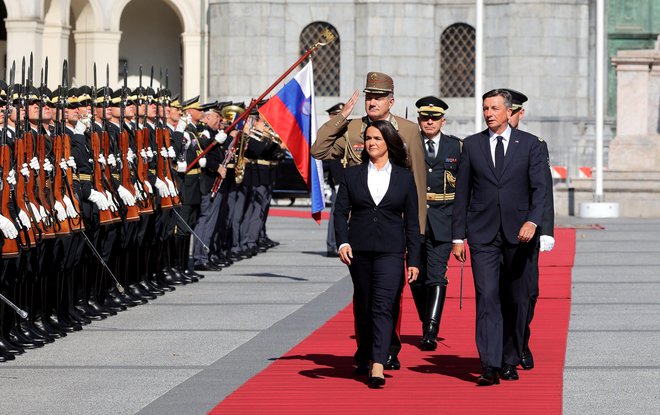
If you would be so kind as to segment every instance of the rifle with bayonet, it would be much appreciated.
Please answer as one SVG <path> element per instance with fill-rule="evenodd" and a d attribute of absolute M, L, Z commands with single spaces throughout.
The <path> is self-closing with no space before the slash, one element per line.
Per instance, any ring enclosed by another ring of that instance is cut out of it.
<path fill-rule="evenodd" d="M 118 137 L 120 153 L 120 184 L 133 195 L 136 195 L 136 191 L 133 185 L 128 154 L 129 146 L 129 137 L 128 133 L 124 127 L 124 122 L 125 110 L 128 94 L 127 89 L 127 72 L 126 63 L 124 63 L 124 84 L 121 91 L 119 130 L 119 137 Z M 132 206 L 126 205 L 126 218 L 127 222 L 140 221 L 140 214 L 138 204 Z"/>
<path fill-rule="evenodd" d="M 11 215 L 10 204 L 12 200 L 13 193 L 11 184 L 8 181 L 9 175 L 12 170 L 11 161 L 11 150 L 8 144 L 7 132 L 8 130 L 8 120 L 10 115 L 13 81 L 13 70 L 10 74 L 10 83 L 7 89 L 7 101 L 2 111 L 4 116 L 3 123 L 3 128 L 0 141 L 0 214 L 6 218 L 12 221 L 12 224 L 17 230 L 21 228 L 16 226 L 16 219 Z M 5 259 L 18 257 L 19 253 L 19 240 L 17 237 L 11 238 L 5 235 L 2 245 L 1 258 Z"/>

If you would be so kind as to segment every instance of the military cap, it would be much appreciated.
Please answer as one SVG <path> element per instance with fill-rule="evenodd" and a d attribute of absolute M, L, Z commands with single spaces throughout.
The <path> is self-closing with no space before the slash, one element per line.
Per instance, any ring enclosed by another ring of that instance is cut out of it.
<path fill-rule="evenodd" d="M 180 110 L 182 109 L 182 105 L 179 100 L 179 96 L 177 95 L 174 97 L 172 97 L 172 101 L 169 104 L 170 107 L 180 109 Z"/>
<path fill-rule="evenodd" d="M 258 110 L 264 105 L 266 104 L 268 100 L 266 99 L 264 99 L 257 103 L 253 108 L 250 113 L 251 116 L 254 116 L 259 114 Z"/>
<path fill-rule="evenodd" d="M 23 97 L 28 100 L 29 103 L 33 103 L 40 100 L 41 94 L 39 90 L 35 87 L 31 86 L 23 93 Z"/>
<path fill-rule="evenodd" d="M 504 89 L 507 91 L 511 94 L 512 98 L 512 110 L 516 111 L 517 110 L 523 107 L 523 104 L 528 100 L 527 96 L 520 92 L 512 89 Z"/>
<path fill-rule="evenodd" d="M 6 96 L 8 87 L 5 81 L 1 80 L 0 81 L 0 95 Z"/>
<path fill-rule="evenodd" d="M 199 102 L 199 95 L 182 102 L 182 108 L 183 110 L 194 109 L 201 110 L 201 105 Z"/>
<path fill-rule="evenodd" d="M 435 116 L 444 115 L 449 106 L 443 100 L 433 96 L 426 96 L 416 101 L 415 105 L 416 105 L 418 114 L 426 116 Z"/>
<path fill-rule="evenodd" d="M 114 91 L 111 88 L 107 87 L 102 87 L 97 89 L 96 94 L 96 98 L 95 103 L 103 103 L 106 95 L 107 95 L 109 99 L 108 100 L 107 102 L 111 102 L 111 97 Z"/>
<path fill-rule="evenodd" d="M 327 109 L 326 112 L 330 115 L 335 115 L 341 112 L 345 104 L 340 102 Z"/>
<path fill-rule="evenodd" d="M 121 102 L 122 98 L 122 90 L 121 88 L 116 90 L 111 94 L 110 98 L 110 105 L 114 107 L 119 106 Z"/>
<path fill-rule="evenodd" d="M 199 109 L 202 111 L 207 111 L 211 110 L 218 109 L 218 103 L 217 101 L 214 101 L 200 105 Z"/>
<path fill-rule="evenodd" d="M 367 93 L 378 94 L 386 94 L 393 93 L 394 89 L 394 84 L 392 78 L 386 74 L 378 72 L 369 72 L 367 75 L 366 86 L 363 92 Z"/>

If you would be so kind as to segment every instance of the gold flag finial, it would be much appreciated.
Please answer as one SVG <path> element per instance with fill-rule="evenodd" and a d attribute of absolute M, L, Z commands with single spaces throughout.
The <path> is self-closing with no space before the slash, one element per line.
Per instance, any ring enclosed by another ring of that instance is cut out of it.
<path fill-rule="evenodd" d="M 322 46 L 324 46 L 330 43 L 335 40 L 335 37 L 333 33 L 326 27 L 321 32 L 319 41 L 313 46 L 316 48 Z"/>

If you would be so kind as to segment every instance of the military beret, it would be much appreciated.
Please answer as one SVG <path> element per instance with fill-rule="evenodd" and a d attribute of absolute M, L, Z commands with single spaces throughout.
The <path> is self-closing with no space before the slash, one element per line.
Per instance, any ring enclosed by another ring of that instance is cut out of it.
<path fill-rule="evenodd" d="M 326 112 L 330 115 L 335 115 L 341 112 L 341 111 L 344 107 L 344 103 L 342 103 L 340 102 L 327 109 Z"/>
<path fill-rule="evenodd" d="M 432 116 L 444 115 L 449 106 L 442 99 L 432 96 L 425 96 L 427 97 L 420 98 L 415 104 L 417 108 L 417 112 L 421 115 Z"/>
<path fill-rule="evenodd" d="M 394 87 L 393 79 L 386 74 L 378 72 L 369 72 L 367 75 L 366 86 L 363 92 L 367 93 L 378 94 L 386 94 L 393 93 Z"/>

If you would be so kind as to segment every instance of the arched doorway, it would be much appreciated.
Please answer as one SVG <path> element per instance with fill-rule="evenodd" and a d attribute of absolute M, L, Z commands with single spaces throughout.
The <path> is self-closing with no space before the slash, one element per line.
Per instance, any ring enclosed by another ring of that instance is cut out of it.
<path fill-rule="evenodd" d="M 160 0 L 146 2 L 133 0 L 123 9 L 120 22 L 121 38 L 119 46 L 119 66 L 118 70 L 119 78 L 123 83 L 123 62 L 127 62 L 128 74 L 128 84 L 132 87 L 139 84 L 139 66 L 143 66 L 143 75 L 142 82 L 143 86 L 148 86 L 150 81 L 150 72 L 152 65 L 154 69 L 154 76 L 153 85 L 155 90 L 159 84 L 159 73 L 162 69 L 162 83 L 165 84 L 165 68 L 169 73 L 169 88 L 174 95 L 181 92 L 182 66 L 181 35 L 183 31 L 182 23 L 176 13 L 166 1 Z"/>

